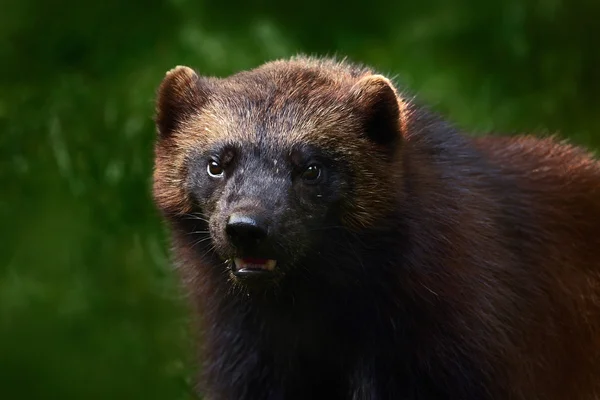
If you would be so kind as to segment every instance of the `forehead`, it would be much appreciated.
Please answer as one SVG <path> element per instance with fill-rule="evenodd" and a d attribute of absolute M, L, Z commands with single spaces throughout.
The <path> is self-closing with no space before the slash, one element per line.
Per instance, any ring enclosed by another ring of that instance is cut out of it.
<path fill-rule="evenodd" d="M 198 117 L 206 135 L 207 142 L 229 141 L 253 145 L 262 145 L 268 143 L 279 148 L 287 148 L 303 143 L 327 147 L 333 141 L 349 135 L 354 126 L 354 112 L 348 98 L 349 86 L 344 82 L 314 73 L 303 71 L 296 73 L 278 74 L 259 72 L 248 73 L 221 81 L 217 86 L 210 101 Z"/>

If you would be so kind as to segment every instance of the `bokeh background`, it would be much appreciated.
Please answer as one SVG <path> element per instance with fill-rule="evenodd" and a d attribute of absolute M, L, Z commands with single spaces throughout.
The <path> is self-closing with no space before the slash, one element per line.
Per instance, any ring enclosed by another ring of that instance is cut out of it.
<path fill-rule="evenodd" d="M 186 326 L 187 312 L 169 263 L 168 240 L 149 196 L 154 130 L 152 121 L 154 92 L 167 69 L 179 64 L 191 65 L 203 74 L 222 76 L 296 53 L 345 56 L 377 67 L 462 127 L 476 133 L 490 132 L 556 134 L 592 148 L 600 148 L 600 0 L 444 0 L 344 2 L 303 1 L 111 0 L 0 0 L 0 399 L 191 399 L 190 381 L 193 359 Z"/>

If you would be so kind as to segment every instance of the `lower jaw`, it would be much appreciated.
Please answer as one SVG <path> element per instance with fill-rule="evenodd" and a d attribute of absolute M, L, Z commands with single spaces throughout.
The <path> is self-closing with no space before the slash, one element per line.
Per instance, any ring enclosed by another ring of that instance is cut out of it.
<path fill-rule="evenodd" d="M 238 270 L 232 269 L 231 272 L 234 276 L 240 279 L 244 279 L 265 278 L 271 277 L 274 275 L 274 271 L 270 271 L 257 269 L 244 269 Z"/>

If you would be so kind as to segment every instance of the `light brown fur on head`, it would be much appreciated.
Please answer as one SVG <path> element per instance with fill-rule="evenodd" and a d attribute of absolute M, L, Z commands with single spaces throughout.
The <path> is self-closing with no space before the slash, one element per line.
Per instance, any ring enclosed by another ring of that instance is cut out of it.
<path fill-rule="evenodd" d="M 248 145 L 257 144 L 266 132 L 274 145 L 290 149 L 295 145 L 307 143 L 332 151 L 355 169 L 355 182 L 353 194 L 349 196 L 344 219 L 349 226 L 362 227 L 370 226 L 388 211 L 396 194 L 389 189 L 399 178 L 400 168 L 389 168 L 387 158 L 392 157 L 400 161 L 401 135 L 389 150 L 390 143 L 375 143 L 364 131 L 369 118 L 386 120 L 395 125 L 389 127 L 401 132 L 403 118 L 401 113 L 405 108 L 391 81 L 366 69 L 332 61 L 307 58 L 297 58 L 290 61 L 274 61 L 249 72 L 243 72 L 225 79 L 203 78 L 187 67 L 177 67 L 168 72 L 159 89 L 156 117 L 160 138 L 156 147 L 157 161 L 154 176 L 154 194 L 161 207 L 171 213 L 180 214 L 190 212 L 190 200 L 182 177 L 186 175 L 187 158 L 197 150 L 223 140 L 242 141 Z"/>

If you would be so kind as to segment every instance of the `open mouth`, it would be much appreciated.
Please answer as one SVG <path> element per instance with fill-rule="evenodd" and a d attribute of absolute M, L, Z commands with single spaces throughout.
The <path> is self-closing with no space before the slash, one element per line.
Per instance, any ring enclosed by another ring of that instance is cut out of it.
<path fill-rule="evenodd" d="M 259 258 L 245 257 L 247 258 L 235 258 L 232 267 L 232 271 L 234 275 L 241 277 L 253 275 L 261 275 L 273 272 L 277 263 L 276 260 L 271 259 Z"/>

